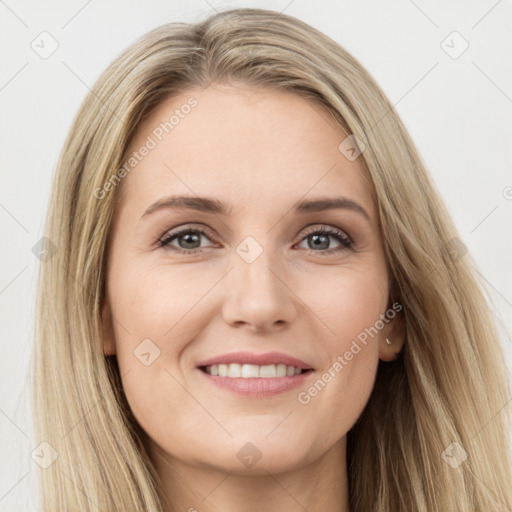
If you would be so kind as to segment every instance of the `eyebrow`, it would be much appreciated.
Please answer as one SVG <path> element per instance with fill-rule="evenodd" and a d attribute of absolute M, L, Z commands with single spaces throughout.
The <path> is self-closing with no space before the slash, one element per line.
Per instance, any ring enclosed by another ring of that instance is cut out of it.
<path fill-rule="evenodd" d="M 141 219 L 161 209 L 188 209 L 202 212 L 210 214 L 229 216 L 232 210 L 232 207 L 228 210 L 224 204 L 216 199 L 204 197 L 180 196 L 170 196 L 161 199 L 150 205 L 145 211 L 141 217 Z M 334 197 L 323 197 L 307 200 L 300 201 L 293 205 L 292 209 L 293 213 L 301 214 L 325 211 L 335 209 L 341 209 L 353 211 L 361 215 L 369 222 L 371 222 L 370 216 L 364 208 L 356 202 L 348 198 L 341 196 Z"/>

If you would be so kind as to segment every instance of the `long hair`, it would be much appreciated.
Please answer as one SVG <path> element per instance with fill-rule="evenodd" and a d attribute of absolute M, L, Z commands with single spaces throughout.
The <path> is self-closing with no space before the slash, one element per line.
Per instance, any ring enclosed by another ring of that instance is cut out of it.
<path fill-rule="evenodd" d="M 43 511 L 163 511 L 160 482 L 147 452 L 147 438 L 129 410 L 115 356 L 104 356 L 101 338 L 101 312 L 105 294 L 106 255 L 109 229 L 120 185 L 99 199 L 97 191 L 110 181 L 126 159 L 126 152 L 140 121 L 164 100 L 193 87 L 233 81 L 287 91 L 317 102 L 329 112 L 343 130 L 364 144 L 363 160 L 378 210 L 393 297 L 402 304 L 407 335 L 401 356 L 393 362 L 380 362 L 373 392 L 360 418 L 348 433 L 347 453 L 350 510 L 363 512 L 416 511 L 512 511 L 509 384 L 488 291 L 477 275 L 473 259 L 466 249 L 404 125 L 383 92 L 363 66 L 332 39 L 294 17 L 260 8 L 229 9 L 196 23 L 167 23 L 145 34 L 111 63 L 91 89 L 76 115 L 57 164 L 44 235 L 53 249 L 41 265 L 38 286 L 36 335 L 33 356 L 35 429 L 38 442 L 49 442 L 56 460 L 40 473 Z"/>

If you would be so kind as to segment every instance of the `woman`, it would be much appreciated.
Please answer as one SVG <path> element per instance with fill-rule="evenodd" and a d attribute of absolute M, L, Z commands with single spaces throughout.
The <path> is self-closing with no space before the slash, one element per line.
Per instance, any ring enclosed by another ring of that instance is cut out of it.
<path fill-rule="evenodd" d="M 512 509 L 507 377 L 493 318 L 462 242 L 400 119 L 368 72 L 334 41 L 294 17 L 258 9 L 232 9 L 194 25 L 173 22 L 153 30 L 130 47 L 105 70 L 85 100 L 73 124 L 58 165 L 45 235 L 59 249 L 42 265 L 34 357 L 36 432 L 53 454 L 41 473 L 44 510 L 247 511 L 263 510 L 396 511 L 498 511 Z"/>

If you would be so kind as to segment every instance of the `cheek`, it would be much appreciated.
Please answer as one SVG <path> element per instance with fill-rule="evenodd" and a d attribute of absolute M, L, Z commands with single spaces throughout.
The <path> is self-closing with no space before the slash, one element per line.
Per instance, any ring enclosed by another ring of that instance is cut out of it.
<path fill-rule="evenodd" d="M 139 423 L 147 430 L 155 429 L 155 410 L 158 410 L 158 424 L 168 425 L 175 420 L 170 412 L 187 405 L 187 396 L 180 384 L 185 381 L 189 363 L 182 355 L 191 340 L 204 329 L 208 316 L 199 314 L 200 310 L 199 303 L 216 282 L 203 274 L 185 272 L 181 270 L 149 267 L 141 268 L 118 265 L 109 280 L 110 301 L 113 318 L 117 357 L 126 398 Z"/>
<path fill-rule="evenodd" d="M 342 353 L 350 348 L 351 341 L 357 339 L 364 342 L 366 332 L 368 344 L 370 340 L 377 337 L 368 335 L 368 330 L 374 327 L 384 312 L 387 304 L 387 275 L 379 273 L 377 266 L 373 272 L 371 266 L 356 268 L 343 268 L 334 275 L 317 281 L 309 280 L 300 295 L 304 300 L 305 304 L 314 312 L 322 329 L 323 338 L 331 354 Z"/>
<path fill-rule="evenodd" d="M 299 390 L 297 397 L 299 403 L 313 416 L 325 420 L 327 424 L 334 425 L 335 435 L 343 435 L 351 428 L 365 407 L 372 390 L 378 365 L 378 332 L 383 325 L 381 319 L 387 304 L 387 276 L 368 271 L 366 266 L 366 270 L 344 269 L 333 279 L 324 281 L 322 286 L 310 284 L 308 295 L 304 290 L 302 297 L 308 297 L 309 306 L 319 320 L 317 324 L 321 331 L 319 335 L 319 350 L 325 351 L 325 363 L 318 373 L 317 378 L 309 387 Z"/>
<path fill-rule="evenodd" d="M 163 350 L 170 339 L 176 340 L 176 332 L 181 331 L 187 326 L 194 325 L 197 319 L 194 315 L 194 308 L 201 300 L 213 285 L 214 281 L 199 273 L 191 274 L 177 269 L 148 267 L 122 274 L 122 270 L 111 279 L 112 300 L 112 311 L 117 323 L 127 328 L 119 330 L 122 336 L 127 333 L 131 333 L 132 342 L 140 341 L 144 338 L 149 338 Z M 179 347 L 173 342 L 172 346 L 178 351 Z M 122 342 L 119 348 L 124 349 Z"/>

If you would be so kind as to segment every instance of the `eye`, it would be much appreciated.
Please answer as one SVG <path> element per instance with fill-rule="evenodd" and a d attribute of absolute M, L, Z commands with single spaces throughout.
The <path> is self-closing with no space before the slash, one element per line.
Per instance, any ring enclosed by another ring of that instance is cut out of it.
<path fill-rule="evenodd" d="M 352 239 L 345 233 L 339 229 L 329 226 L 323 226 L 320 228 L 316 227 L 311 229 L 306 232 L 306 236 L 301 241 L 309 240 L 312 242 L 307 244 L 311 249 L 306 250 L 311 253 L 324 253 L 331 254 L 333 253 L 352 249 L 354 244 Z M 341 245 L 341 247 L 330 249 L 330 238 L 335 238 Z M 329 249 L 327 251 L 321 249 Z"/>
<path fill-rule="evenodd" d="M 300 242 L 310 239 L 309 249 L 305 249 L 310 253 L 324 253 L 329 254 L 352 249 L 354 244 L 353 240 L 345 233 L 340 229 L 329 226 L 321 226 L 323 227 L 310 228 Z M 166 233 L 163 238 L 158 241 L 159 246 L 184 254 L 195 254 L 205 252 L 205 249 L 201 245 L 201 236 L 210 239 L 215 239 L 205 227 L 195 228 L 187 227 L 183 229 L 177 229 Z M 330 238 L 336 239 L 340 246 L 336 248 L 330 248 L 331 243 Z M 172 245 L 173 242 L 177 242 L 178 246 Z"/>
<path fill-rule="evenodd" d="M 200 246 L 201 237 L 209 238 L 206 236 L 207 230 L 203 227 L 195 229 L 189 227 L 181 230 L 174 230 L 167 233 L 158 243 L 160 247 L 167 247 L 180 253 L 199 253 L 204 251 Z M 180 245 L 178 247 L 172 246 L 171 243 L 176 239 Z"/>

